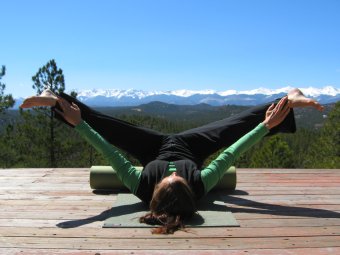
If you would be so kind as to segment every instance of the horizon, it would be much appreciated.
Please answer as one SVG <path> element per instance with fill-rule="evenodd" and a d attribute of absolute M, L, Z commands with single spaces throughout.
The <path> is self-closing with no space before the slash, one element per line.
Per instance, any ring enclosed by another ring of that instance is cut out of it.
<path fill-rule="evenodd" d="M 76 90 L 80 91 L 94 89 L 133 89 L 146 91 L 205 90 L 223 91 L 232 90 L 243 91 L 261 88 L 276 89 L 287 87 L 312 88 L 323 88 L 329 86 L 340 89 L 340 35 L 338 31 L 340 24 L 340 2 L 335 0 L 325 1 L 271 1 L 267 0 L 251 1 L 209 1 L 186 0 L 160 1 L 144 0 L 109 1 L 105 0 L 94 2 L 76 0 L 72 1 L 62 0 L 55 4 L 39 0 L 26 1 L 14 0 L 1 3 L 3 24 L 0 43 L 0 66 L 6 65 L 6 74 L 1 81 L 6 84 L 5 94 L 11 94 L 16 98 L 29 96 L 34 94 L 31 77 L 51 59 L 55 59 L 59 68 L 64 71 L 66 91 Z"/>
<path fill-rule="evenodd" d="M 245 91 L 220 91 L 220 92 L 211 90 L 203 91 L 184 90 L 168 91 L 164 91 L 124 90 L 104 90 L 100 89 L 80 91 L 76 91 L 78 99 L 89 106 L 96 107 L 135 106 L 157 101 L 168 104 L 185 105 L 193 105 L 205 103 L 214 106 L 219 106 L 231 104 L 234 105 L 256 105 L 269 102 L 278 98 L 281 97 L 293 88 L 288 87 L 272 90 L 262 88 Z M 310 87 L 302 90 L 303 93 L 307 96 L 313 98 L 323 104 L 328 104 L 337 102 L 340 98 L 340 90 L 333 87 L 325 87 L 322 89 L 318 89 Z M 17 98 L 13 109 L 17 109 L 24 99 L 25 98 Z"/>
<path fill-rule="evenodd" d="M 141 97 L 164 94 L 165 95 L 173 95 L 181 97 L 188 97 L 199 94 L 204 95 L 211 95 L 216 94 L 221 96 L 238 95 L 253 95 L 257 94 L 270 95 L 275 95 L 279 94 L 286 93 L 294 87 L 285 87 L 274 89 L 270 89 L 261 87 L 248 90 L 220 90 L 220 91 L 211 89 L 203 90 L 189 90 L 185 89 L 171 90 L 154 90 L 132 89 L 114 89 L 106 88 L 108 89 L 96 88 L 84 90 L 65 90 L 65 93 L 69 94 L 72 92 L 76 92 L 78 96 L 87 97 L 99 96 L 112 97 L 119 97 L 123 96 L 132 97 L 136 96 Z M 322 88 L 309 87 L 303 88 L 298 88 L 307 96 L 312 97 L 323 95 L 334 96 L 338 96 L 340 93 L 340 88 L 336 88 L 332 86 L 326 86 Z M 24 99 L 24 97 L 14 97 L 14 99 Z"/>

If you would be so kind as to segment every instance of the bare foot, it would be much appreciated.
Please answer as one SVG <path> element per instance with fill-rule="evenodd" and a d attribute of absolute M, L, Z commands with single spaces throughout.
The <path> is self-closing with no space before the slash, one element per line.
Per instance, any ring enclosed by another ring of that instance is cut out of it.
<path fill-rule="evenodd" d="M 55 95 L 52 91 L 47 89 L 48 90 L 44 90 L 39 96 L 32 96 L 24 100 L 24 101 L 20 107 L 21 108 L 29 108 L 39 106 L 55 106 L 56 103 L 58 99 L 57 95 Z"/>
<path fill-rule="evenodd" d="M 288 92 L 288 97 L 289 103 L 291 108 L 300 107 L 313 107 L 318 110 L 322 112 L 324 108 L 320 103 L 313 99 L 309 98 L 306 97 L 300 90 L 296 88 Z"/>

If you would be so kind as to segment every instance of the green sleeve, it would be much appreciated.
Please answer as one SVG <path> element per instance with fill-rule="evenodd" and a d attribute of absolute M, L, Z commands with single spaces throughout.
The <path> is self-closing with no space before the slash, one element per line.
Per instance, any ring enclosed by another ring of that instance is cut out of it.
<path fill-rule="evenodd" d="M 236 142 L 225 150 L 214 160 L 204 169 L 201 172 L 201 178 L 204 185 L 205 191 L 206 193 L 210 191 L 218 182 L 222 178 L 224 174 L 226 169 L 228 169 L 241 154 L 246 151 L 255 144 L 263 138 L 269 131 L 262 122 L 251 131 L 242 137 Z"/>
<path fill-rule="evenodd" d="M 135 195 L 140 181 L 141 175 L 141 171 L 136 170 L 136 169 L 114 146 L 109 143 L 99 134 L 94 130 L 84 121 L 83 121 L 75 127 L 75 130 L 87 141 L 100 153 L 107 159 L 109 163 L 117 173 L 118 177 L 127 188 Z"/>

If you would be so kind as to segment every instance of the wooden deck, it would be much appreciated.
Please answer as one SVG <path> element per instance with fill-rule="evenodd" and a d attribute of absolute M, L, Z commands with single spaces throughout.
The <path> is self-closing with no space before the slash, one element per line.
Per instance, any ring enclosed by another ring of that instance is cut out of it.
<path fill-rule="evenodd" d="M 116 194 L 102 195 L 94 194 L 88 185 L 89 169 L 0 169 L 0 254 L 90 254 L 94 255 L 117 254 L 184 254 L 188 255 L 199 254 L 302 254 L 340 254 L 340 170 L 262 169 L 238 169 L 238 181 L 237 190 L 233 193 L 224 195 L 226 203 L 240 224 L 240 228 L 192 228 L 189 233 L 179 231 L 173 235 L 152 235 L 149 229 L 102 229 L 103 222 L 109 215 L 106 211 L 115 202 Z"/>

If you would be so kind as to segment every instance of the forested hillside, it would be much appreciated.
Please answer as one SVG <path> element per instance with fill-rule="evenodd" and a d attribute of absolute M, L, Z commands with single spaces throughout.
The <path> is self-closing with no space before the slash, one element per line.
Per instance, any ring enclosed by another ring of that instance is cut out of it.
<path fill-rule="evenodd" d="M 189 127 L 197 126 L 231 116 L 249 108 L 246 106 L 230 105 L 220 106 L 212 106 L 207 104 L 191 105 L 176 105 L 159 102 L 154 102 L 136 107 L 121 107 L 101 108 L 97 108 L 97 110 L 106 114 L 113 116 L 150 116 L 169 120 L 174 122 L 187 123 Z M 294 109 L 297 126 L 300 127 L 310 129 L 316 129 L 321 127 L 325 121 L 325 119 L 329 113 L 334 107 L 335 104 L 328 104 L 322 113 L 310 108 L 300 108 Z"/>
<path fill-rule="evenodd" d="M 180 105 L 168 104 L 160 102 L 154 102 L 134 107 L 110 107 L 94 108 L 98 111 L 111 116 L 136 119 L 153 117 L 159 119 L 167 120 L 182 126 L 183 129 L 199 126 L 210 122 L 229 117 L 242 111 L 248 108 L 247 106 L 228 105 L 222 106 L 212 106 L 207 104 L 191 105 Z M 298 128 L 316 129 L 321 128 L 329 112 L 333 109 L 335 104 L 327 104 L 323 112 L 319 112 L 309 108 L 300 109 L 298 108 L 294 110 Z M 19 110 L 8 110 L 6 114 L 0 117 L 0 130 L 6 126 L 7 124 L 15 122 L 21 119 Z M 179 130 L 169 130 L 169 132 L 175 132 Z M 149 126 L 149 123 L 143 122 L 145 125 Z"/>
<path fill-rule="evenodd" d="M 83 140 L 79 136 L 73 129 L 53 118 L 52 122 L 48 112 L 40 110 L 8 111 L 1 116 L 0 150 L 0 168 L 19 167 L 88 167 L 92 165 L 107 164 L 101 156 Z M 335 105 L 327 105 L 325 111 L 321 113 L 311 109 L 296 109 L 295 113 L 298 129 L 296 134 L 282 135 L 266 138 L 239 159 L 235 164 L 239 167 L 267 167 L 274 168 L 278 167 L 293 168 L 339 168 L 340 143 L 339 139 L 340 135 L 340 101 Z M 247 107 L 231 106 L 215 107 L 207 105 L 185 106 L 171 105 L 157 102 L 135 107 L 126 107 L 104 108 L 96 109 L 102 112 L 125 120 L 140 125 L 166 133 L 174 133 L 236 114 Z M 53 143 L 51 143 L 50 128 L 53 123 L 55 133 Z M 51 162 L 51 150 L 53 150 L 53 162 Z M 218 154 L 210 156 L 214 158 Z"/>

